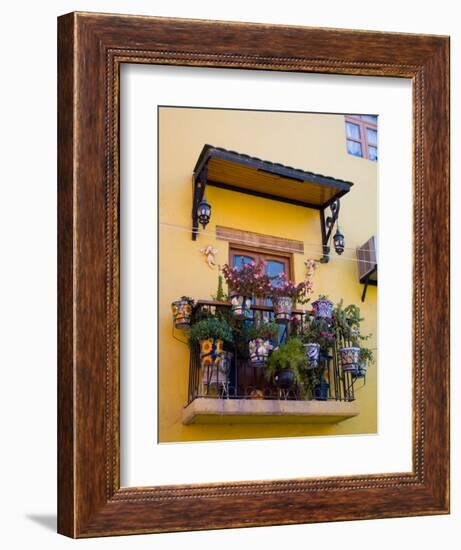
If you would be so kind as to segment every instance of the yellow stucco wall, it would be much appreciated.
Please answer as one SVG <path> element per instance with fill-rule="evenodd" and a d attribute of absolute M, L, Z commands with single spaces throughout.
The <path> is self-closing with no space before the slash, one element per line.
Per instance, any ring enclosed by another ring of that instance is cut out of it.
<path fill-rule="evenodd" d="M 364 332 L 374 333 L 368 347 L 376 348 L 377 287 L 369 287 L 365 303 L 360 302 L 362 287 L 358 281 L 355 247 L 361 245 L 377 232 L 377 163 L 348 155 L 346 149 L 344 116 L 310 114 L 176 108 L 160 108 L 159 115 L 159 429 L 159 440 L 163 442 L 245 438 L 373 433 L 377 430 L 377 399 L 376 367 L 369 369 L 365 387 L 357 391 L 356 396 L 361 412 L 357 417 L 332 425 L 183 425 L 181 421 L 182 409 L 187 400 L 189 348 L 173 338 L 170 303 L 182 295 L 189 295 L 196 299 L 208 299 L 216 291 L 218 271 L 209 269 L 200 249 L 210 244 L 218 249 L 217 262 L 222 265 L 228 261 L 228 242 L 215 239 L 215 227 L 219 225 L 304 241 L 305 255 L 294 254 L 295 280 L 300 282 L 305 275 L 304 259 L 321 257 L 319 213 L 314 210 L 211 187 L 207 188 L 207 198 L 212 206 L 211 222 L 195 242 L 191 240 L 192 171 L 203 145 L 207 143 L 310 171 L 354 182 L 352 190 L 341 200 L 340 227 L 346 238 L 346 252 L 340 257 L 332 250 L 330 263 L 319 266 L 314 278 L 314 296 L 325 293 L 335 302 L 344 297 L 345 304 L 354 303 L 359 305 L 366 320 L 363 324 Z"/>

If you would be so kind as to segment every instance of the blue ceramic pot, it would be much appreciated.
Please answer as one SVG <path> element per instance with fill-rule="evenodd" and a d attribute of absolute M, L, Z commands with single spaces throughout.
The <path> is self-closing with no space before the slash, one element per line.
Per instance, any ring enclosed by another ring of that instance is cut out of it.
<path fill-rule="evenodd" d="M 308 361 L 309 367 L 313 368 L 317 367 L 319 361 L 320 355 L 320 345 L 317 343 L 308 343 L 303 345 L 304 347 Z"/>
<path fill-rule="evenodd" d="M 330 300 L 324 299 L 320 299 L 312 303 L 313 310 L 316 318 L 332 318 L 333 308 L 334 304 Z"/>
<path fill-rule="evenodd" d="M 329 383 L 322 381 L 322 382 L 313 388 L 313 396 L 315 400 L 327 401 L 329 396 Z"/>
<path fill-rule="evenodd" d="M 346 372 L 350 372 L 355 373 L 358 369 L 360 354 L 360 348 L 355 346 L 347 347 L 340 348 L 340 355 L 342 370 Z"/>
<path fill-rule="evenodd" d="M 248 297 L 240 295 L 235 295 L 235 294 L 231 296 L 231 310 L 234 316 L 238 319 L 245 319 L 251 317 L 251 297 Z"/>

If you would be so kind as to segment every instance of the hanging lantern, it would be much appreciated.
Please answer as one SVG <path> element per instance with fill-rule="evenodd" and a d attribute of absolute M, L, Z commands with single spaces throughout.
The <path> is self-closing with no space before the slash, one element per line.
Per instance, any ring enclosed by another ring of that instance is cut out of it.
<path fill-rule="evenodd" d="M 203 229 L 205 229 L 206 225 L 209 223 L 211 215 L 211 205 L 207 202 L 205 198 L 203 197 L 197 208 L 197 217 L 200 224 L 202 225 Z"/>
<path fill-rule="evenodd" d="M 340 255 L 344 252 L 345 246 L 345 241 L 344 236 L 340 231 L 338 226 L 335 234 L 333 238 L 335 250 L 338 255 Z"/>

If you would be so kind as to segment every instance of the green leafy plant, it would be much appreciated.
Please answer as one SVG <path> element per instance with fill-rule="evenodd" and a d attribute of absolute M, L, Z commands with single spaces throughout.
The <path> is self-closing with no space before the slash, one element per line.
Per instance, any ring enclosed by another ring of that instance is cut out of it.
<path fill-rule="evenodd" d="M 224 292 L 223 285 L 223 277 L 221 273 L 219 273 L 218 278 L 218 282 L 216 294 L 212 295 L 212 300 L 218 301 L 220 302 L 224 302 L 228 301 L 228 295 Z"/>
<path fill-rule="evenodd" d="M 189 343 L 192 345 L 197 343 L 201 340 L 212 338 L 223 340 L 224 342 L 229 344 L 232 343 L 234 338 L 232 329 L 226 320 L 210 316 L 211 317 L 204 318 L 193 324 L 189 332 Z"/>
<path fill-rule="evenodd" d="M 369 339 L 371 335 L 362 335 L 360 330 L 362 321 L 364 320 L 361 316 L 360 309 L 357 305 L 351 304 L 345 307 L 343 305 L 343 299 L 334 307 L 333 316 L 334 324 L 339 336 L 348 341 L 354 346 L 360 347 L 362 341 Z"/>
<path fill-rule="evenodd" d="M 266 367 L 266 374 L 270 379 L 278 370 L 288 369 L 293 372 L 295 380 L 302 390 L 306 387 L 308 362 L 306 354 L 301 339 L 297 338 L 291 338 L 274 350 L 269 357 Z"/>
<path fill-rule="evenodd" d="M 246 339 L 251 340 L 258 338 L 274 340 L 278 336 L 279 332 L 279 325 L 274 322 L 267 322 L 263 321 L 259 323 L 255 323 L 250 327 L 249 327 L 246 333 Z"/>
<path fill-rule="evenodd" d="M 361 347 L 360 352 L 360 363 L 361 363 L 366 367 L 372 366 L 375 362 L 374 352 L 370 349 L 365 347 Z"/>

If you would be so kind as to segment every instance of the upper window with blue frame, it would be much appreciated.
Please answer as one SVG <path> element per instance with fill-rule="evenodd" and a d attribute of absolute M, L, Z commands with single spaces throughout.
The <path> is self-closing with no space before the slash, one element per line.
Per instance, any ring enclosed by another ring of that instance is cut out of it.
<path fill-rule="evenodd" d="M 351 155 L 374 161 L 378 160 L 378 117 L 375 115 L 345 115 L 346 140 L 347 152 Z"/>

